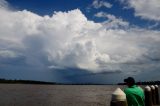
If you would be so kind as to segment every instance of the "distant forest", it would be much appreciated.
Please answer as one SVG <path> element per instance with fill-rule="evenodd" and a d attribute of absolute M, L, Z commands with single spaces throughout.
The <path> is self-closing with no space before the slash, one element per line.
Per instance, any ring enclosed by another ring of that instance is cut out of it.
<path fill-rule="evenodd" d="M 13 80 L 3 79 L 0 78 L 0 83 L 13 84 L 45 84 L 58 85 L 113 85 L 111 84 L 105 84 L 91 83 L 64 83 L 50 82 L 39 81 L 29 80 L 15 80 L 17 79 Z"/>
<path fill-rule="evenodd" d="M 0 83 L 5 83 L 18 84 L 57 84 L 53 82 L 51 82 L 37 81 L 29 80 L 15 80 L 17 79 L 13 80 L 1 79 L 0 78 Z"/>
<path fill-rule="evenodd" d="M 0 78 L 0 83 L 15 84 L 44 84 L 59 85 L 114 85 L 116 84 L 105 84 L 91 83 L 63 83 L 49 82 L 41 81 L 27 80 L 15 80 L 17 79 L 13 80 L 3 79 Z M 137 85 L 160 85 L 160 81 L 146 81 L 144 82 L 136 82 Z M 117 85 L 125 85 L 125 83 L 118 83 Z"/>
<path fill-rule="evenodd" d="M 143 82 L 136 82 L 137 85 L 160 85 L 160 81 L 145 81 Z M 118 83 L 118 85 L 125 85 L 125 83 Z"/>

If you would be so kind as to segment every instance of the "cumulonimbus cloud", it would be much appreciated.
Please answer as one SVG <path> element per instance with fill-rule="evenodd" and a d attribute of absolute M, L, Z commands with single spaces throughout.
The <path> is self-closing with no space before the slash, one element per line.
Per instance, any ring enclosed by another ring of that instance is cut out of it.
<path fill-rule="evenodd" d="M 138 16 L 144 19 L 152 20 L 156 21 L 160 21 L 160 11 L 159 13 L 160 5 L 160 1 L 158 0 L 120 0 L 121 2 L 127 5 L 127 8 L 133 8 L 135 12 L 135 16 Z"/>
<path fill-rule="evenodd" d="M 20 11 L 14 11 L 4 8 L 0 8 L 0 58 L 3 58 L 4 61 L 0 61 L 0 64 L 6 64 L 4 59 L 23 59 L 19 57 L 23 57 L 24 67 L 27 65 L 34 67 L 41 66 L 48 68 L 58 69 L 73 68 L 85 69 L 91 72 L 96 72 L 121 70 L 127 72 L 138 70 L 142 70 L 143 72 L 143 67 L 139 67 L 142 65 L 147 65 L 151 63 L 156 59 L 160 59 L 160 47 L 156 45 L 160 45 L 160 32 L 151 30 L 135 28 L 131 28 L 128 23 L 124 25 L 128 28 L 123 29 L 117 26 L 115 22 L 116 18 L 111 20 L 106 23 L 96 23 L 87 19 L 85 15 L 78 9 L 73 10 L 66 12 L 56 12 L 51 16 L 40 16 L 36 14 L 26 10 Z M 118 22 L 122 21 L 123 20 L 118 20 Z"/>

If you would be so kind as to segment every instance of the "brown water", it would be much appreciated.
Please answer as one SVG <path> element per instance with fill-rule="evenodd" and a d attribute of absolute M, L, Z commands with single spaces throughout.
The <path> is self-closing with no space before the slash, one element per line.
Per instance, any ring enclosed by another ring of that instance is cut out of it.
<path fill-rule="evenodd" d="M 21 84 L 0 84 L 0 106 L 110 106 L 110 101 L 112 92 L 118 87 L 124 88 L 122 86 L 118 86 L 100 85 L 39 85 Z"/>

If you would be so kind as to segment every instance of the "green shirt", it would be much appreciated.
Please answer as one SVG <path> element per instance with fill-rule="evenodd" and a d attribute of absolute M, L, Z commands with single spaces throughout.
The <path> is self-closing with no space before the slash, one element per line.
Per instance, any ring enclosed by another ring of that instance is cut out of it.
<path fill-rule="evenodd" d="M 144 103 L 144 98 L 145 98 L 143 89 L 137 86 L 138 85 L 134 85 L 130 87 L 129 87 L 124 90 L 125 93 L 127 98 L 128 106 L 145 106 Z"/>

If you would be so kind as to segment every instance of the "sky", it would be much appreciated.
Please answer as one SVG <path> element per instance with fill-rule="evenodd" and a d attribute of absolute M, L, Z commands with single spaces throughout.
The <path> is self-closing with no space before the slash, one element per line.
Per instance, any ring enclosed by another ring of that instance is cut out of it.
<path fill-rule="evenodd" d="M 46 81 L 64 83 L 89 83 L 108 84 L 122 82 L 125 77 L 132 76 L 138 81 L 160 80 L 160 25 L 160 0 L 37 0 L 0 0 L 0 74 L 0 78 Z"/>

